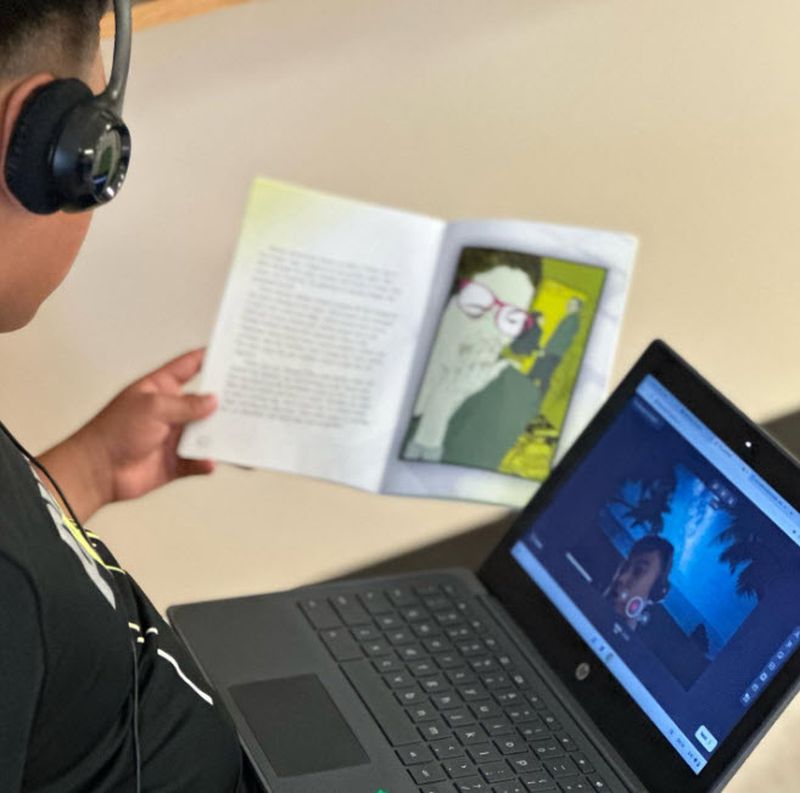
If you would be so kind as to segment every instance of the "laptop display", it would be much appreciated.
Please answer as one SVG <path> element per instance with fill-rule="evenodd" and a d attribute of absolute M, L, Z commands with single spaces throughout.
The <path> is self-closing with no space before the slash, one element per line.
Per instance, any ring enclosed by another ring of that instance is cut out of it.
<path fill-rule="evenodd" d="M 699 774 L 800 644 L 800 514 L 652 374 L 645 376 L 601 436 L 510 550 L 514 559 L 556 607 L 695 774 Z"/>

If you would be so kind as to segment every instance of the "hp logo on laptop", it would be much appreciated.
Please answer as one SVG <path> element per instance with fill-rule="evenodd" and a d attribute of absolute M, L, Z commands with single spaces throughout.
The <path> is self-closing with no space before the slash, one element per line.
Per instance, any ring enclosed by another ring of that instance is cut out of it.
<path fill-rule="evenodd" d="M 575 676 L 578 681 L 583 681 L 587 679 L 591 671 L 590 665 L 586 662 L 581 662 L 576 668 L 575 672 Z"/>

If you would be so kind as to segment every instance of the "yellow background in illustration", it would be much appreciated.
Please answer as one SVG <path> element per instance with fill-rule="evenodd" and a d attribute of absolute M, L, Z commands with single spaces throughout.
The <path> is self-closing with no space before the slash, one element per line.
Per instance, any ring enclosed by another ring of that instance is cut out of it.
<path fill-rule="evenodd" d="M 543 276 L 529 310 L 542 312 L 545 321 L 539 351 L 523 356 L 514 355 L 508 347 L 504 355 L 517 361 L 523 372 L 530 372 L 561 321 L 567 314 L 567 305 L 570 299 L 577 298 L 582 301 L 579 330 L 554 373 L 537 417 L 531 417 L 531 421 L 501 462 L 499 471 L 541 481 L 549 474 L 596 310 L 606 273 L 603 268 L 582 265 L 542 257 Z"/>

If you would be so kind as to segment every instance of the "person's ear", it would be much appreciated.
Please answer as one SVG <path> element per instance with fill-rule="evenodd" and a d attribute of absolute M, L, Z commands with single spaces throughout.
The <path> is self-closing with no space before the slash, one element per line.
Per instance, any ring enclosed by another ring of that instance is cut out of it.
<path fill-rule="evenodd" d="M 10 202 L 18 208 L 23 209 L 22 205 L 13 194 L 8 186 L 6 178 L 6 163 L 9 149 L 14 132 L 22 111 L 27 101 L 42 87 L 54 81 L 54 75 L 46 73 L 40 73 L 27 78 L 12 89 L 0 111 L 0 176 L 0 198 Z"/>

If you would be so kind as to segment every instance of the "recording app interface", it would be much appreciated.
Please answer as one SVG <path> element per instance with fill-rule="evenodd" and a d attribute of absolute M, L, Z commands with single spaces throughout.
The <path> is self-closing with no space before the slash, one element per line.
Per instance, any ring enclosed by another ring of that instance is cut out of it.
<path fill-rule="evenodd" d="M 554 603 L 696 774 L 800 644 L 800 515 L 651 375 L 646 377 L 620 414 L 512 551 L 514 558 Z"/>

